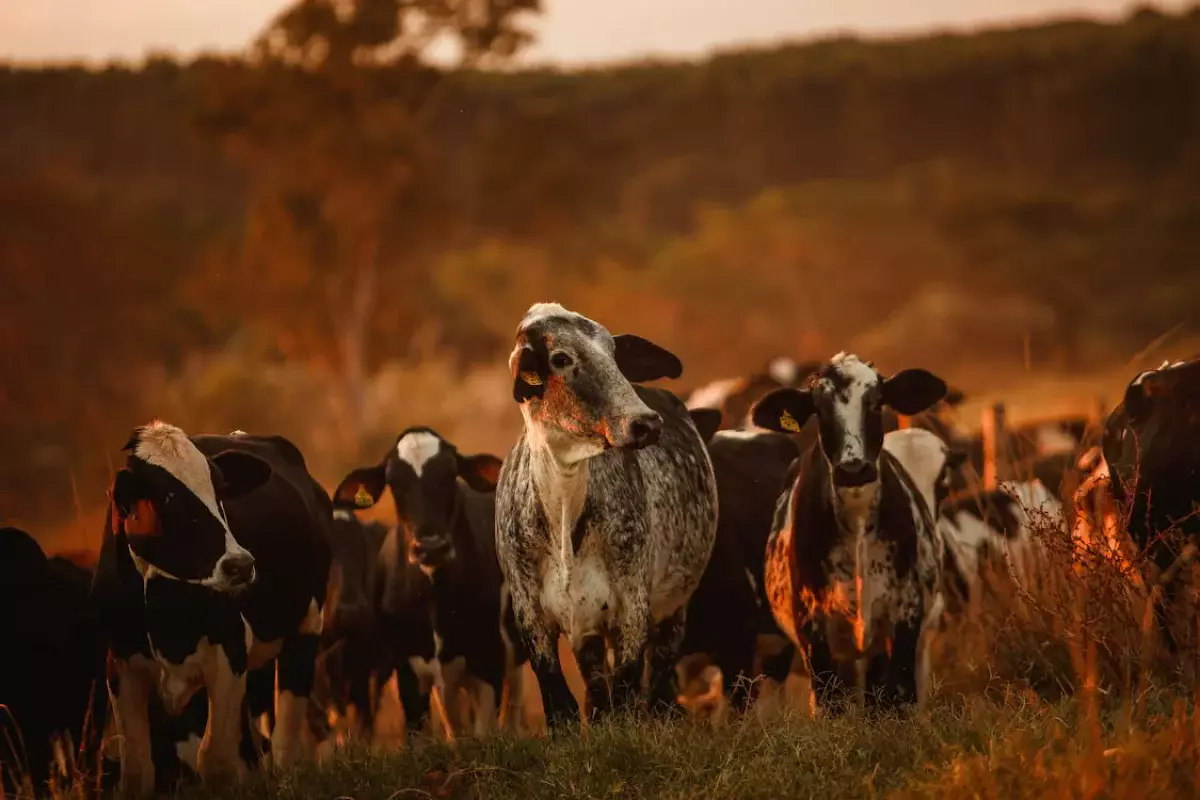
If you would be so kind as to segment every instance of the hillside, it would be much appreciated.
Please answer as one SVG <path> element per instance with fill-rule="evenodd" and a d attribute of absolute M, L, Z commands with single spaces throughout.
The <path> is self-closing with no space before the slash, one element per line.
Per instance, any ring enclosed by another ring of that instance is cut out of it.
<path fill-rule="evenodd" d="M 779 352 L 817 356 L 860 345 L 889 369 L 918 361 L 980 391 L 995 389 L 1024 364 L 1050 374 L 1111 370 L 1168 330 L 1195 330 L 1200 275 L 1200 12 L 1174 17 L 1143 12 L 1118 25 L 1075 20 L 1015 29 L 886 41 L 832 40 L 721 55 L 696 63 L 633 64 L 586 71 L 468 72 L 442 76 L 410 67 L 363 68 L 339 81 L 234 61 L 152 62 L 144 70 L 0 70 L 0 333 L 0 519 L 49 524 L 68 516 L 75 492 L 90 509 L 129 427 L 156 413 L 195 427 L 270 425 L 295 438 L 331 474 L 372 449 L 411 414 L 446 405 L 411 393 L 448 392 L 474 364 L 473 392 L 500 385 L 488 372 L 503 364 L 518 315 L 533 299 L 561 299 L 621 330 L 635 330 L 672 347 L 685 360 L 687 385 L 746 369 Z M 366 240 L 378 266 L 372 300 L 358 307 L 346 275 Z M 467 439 L 513 424 L 511 408 L 460 426 Z M 441 383 L 409 384 L 433 369 Z M 369 236 L 354 227 L 369 216 Z"/>

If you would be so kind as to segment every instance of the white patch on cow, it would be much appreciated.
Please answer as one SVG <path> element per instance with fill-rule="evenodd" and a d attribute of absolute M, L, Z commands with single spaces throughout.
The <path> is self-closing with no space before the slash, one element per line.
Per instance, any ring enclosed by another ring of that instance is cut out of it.
<path fill-rule="evenodd" d="M 865 459 L 865 444 L 862 438 L 865 400 L 867 390 L 880 381 L 875 369 L 863 362 L 854 354 L 839 353 L 831 359 L 831 364 L 848 384 L 844 390 L 844 395 L 834 395 L 838 398 L 833 410 L 835 421 L 843 434 L 843 449 L 839 457 L 842 461 L 853 459 Z M 829 383 L 829 378 L 823 378 L 822 382 Z"/>
<path fill-rule="evenodd" d="M 730 396 L 745 385 L 745 380 L 741 378 L 730 378 L 714 381 L 696 389 L 691 393 L 685 403 L 688 409 L 721 409 Z"/>
<path fill-rule="evenodd" d="M 245 773 L 245 765 L 239 754 L 242 732 L 242 715 L 245 693 L 246 673 L 235 674 L 222 645 L 205 646 L 204 681 L 209 701 L 209 712 L 206 731 L 197 755 L 197 771 L 205 782 L 230 777 L 243 778 Z"/>
<path fill-rule="evenodd" d="M 1052 423 L 1048 423 L 1037 428 L 1035 433 L 1037 450 L 1041 454 L 1047 455 L 1073 452 L 1078 445 L 1077 440 L 1060 426 Z"/>
<path fill-rule="evenodd" d="M 398 457 L 410 465 L 418 477 L 421 476 L 424 465 L 438 453 L 441 447 L 441 440 L 433 434 L 426 431 L 416 431 L 407 434 L 398 441 L 396 448 Z"/>
<path fill-rule="evenodd" d="M 409 664 L 419 682 L 420 692 L 427 694 L 436 686 L 442 685 L 440 664 L 437 659 L 428 660 L 414 656 L 409 658 Z"/>
<path fill-rule="evenodd" d="M 333 519 L 343 521 L 353 521 L 355 518 L 353 512 L 343 509 L 335 509 L 333 512 Z"/>
<path fill-rule="evenodd" d="M 187 740 L 176 743 L 176 754 L 180 761 L 186 765 L 194 772 L 198 772 L 198 761 L 199 751 L 202 741 L 201 737 L 193 733 L 189 733 Z"/>
<path fill-rule="evenodd" d="M 950 447 L 939 437 L 930 431 L 919 428 L 908 428 L 889 432 L 884 436 L 883 448 L 896 459 L 908 474 L 921 493 L 931 514 L 936 515 L 935 491 L 937 482 L 946 464 Z"/>
<path fill-rule="evenodd" d="M 196 651 L 186 656 L 182 663 L 176 664 L 169 661 L 154 645 L 152 639 L 148 638 L 152 654 L 160 668 L 160 696 L 169 714 L 176 714 L 182 711 L 196 691 L 204 684 L 204 669 L 211 647 L 207 637 L 202 637 L 197 646 Z"/>
<path fill-rule="evenodd" d="M 195 495 L 222 524 L 228 531 L 228 526 L 216 500 L 209 461 L 191 441 L 183 430 L 162 421 L 156 420 L 141 428 L 133 455 L 144 461 L 167 471 Z"/>
<path fill-rule="evenodd" d="M 299 634 L 321 635 L 323 628 L 323 619 L 321 610 L 315 599 L 311 599 L 305 616 L 298 630 Z"/>
<path fill-rule="evenodd" d="M 769 362 L 767 372 L 772 378 L 781 384 L 786 386 L 794 383 L 797 377 L 799 369 L 795 361 L 788 357 L 776 357 Z"/>
<path fill-rule="evenodd" d="M 763 436 L 778 435 L 766 429 L 760 428 L 742 430 L 740 429 L 728 429 L 717 431 L 713 437 L 713 442 L 719 438 L 727 440 L 752 440 Z"/>
<path fill-rule="evenodd" d="M 233 436 L 243 436 L 248 435 L 246 432 L 240 429 L 238 429 L 233 431 L 228 435 Z"/>
<path fill-rule="evenodd" d="M 587 556 L 571 564 L 563 564 L 560 560 L 548 558 L 543 572 L 542 604 L 544 609 L 556 619 L 566 634 L 573 650 L 580 646 L 585 638 L 602 630 L 611 616 L 616 604 L 612 585 L 603 560 L 594 556 Z"/>

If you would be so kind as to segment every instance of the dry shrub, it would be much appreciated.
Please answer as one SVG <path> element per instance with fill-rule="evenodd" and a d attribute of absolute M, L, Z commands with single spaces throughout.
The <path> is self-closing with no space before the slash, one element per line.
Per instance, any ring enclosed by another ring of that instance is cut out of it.
<path fill-rule="evenodd" d="M 1072 515 L 1056 517 L 1036 509 L 1027 511 L 1036 546 L 1030 578 L 1022 584 L 998 558 L 985 566 L 978 598 L 970 613 L 951 621 L 937 642 L 938 677 L 943 691 L 955 695 L 981 693 L 995 698 L 1014 687 L 1054 701 L 1093 687 L 1107 705 L 1136 698 L 1150 685 L 1190 685 L 1196 652 L 1196 636 L 1175 634 L 1181 650 L 1172 657 L 1161 646 L 1145 585 L 1155 586 L 1156 574 L 1148 550 L 1136 553 L 1130 545 L 1118 553 L 1102 535 L 1083 540 L 1073 532 Z M 1180 534 L 1171 531 L 1163 535 L 1164 545 L 1179 544 Z M 1126 539 L 1124 520 L 1120 520 L 1119 532 Z"/>

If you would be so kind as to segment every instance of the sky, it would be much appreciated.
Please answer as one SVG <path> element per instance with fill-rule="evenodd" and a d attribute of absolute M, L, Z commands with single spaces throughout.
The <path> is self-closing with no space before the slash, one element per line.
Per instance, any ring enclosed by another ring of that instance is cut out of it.
<path fill-rule="evenodd" d="M 540 42 L 522 58 L 527 63 L 585 64 L 650 56 L 693 56 L 740 45 L 811 37 L 838 31 L 878 34 L 910 32 L 933 28 L 964 28 L 1057 15 L 1119 16 L 1129 10 L 1127 0 L 811 0 L 544 0 L 545 12 L 535 25 Z M 138 61 L 150 51 L 188 56 L 204 51 L 235 52 L 243 47 L 283 5 L 279 0 L 0 0 L 0 61 Z M 1189 4 L 1187 0 L 1166 0 L 1158 6 L 1175 11 Z"/>

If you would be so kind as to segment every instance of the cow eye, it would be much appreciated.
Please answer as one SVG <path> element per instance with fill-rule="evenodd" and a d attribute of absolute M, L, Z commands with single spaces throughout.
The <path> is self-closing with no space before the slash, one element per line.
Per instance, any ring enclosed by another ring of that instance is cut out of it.
<path fill-rule="evenodd" d="M 564 369 L 570 367 L 574 361 L 569 355 L 564 352 L 559 351 L 552 355 L 550 361 L 552 366 L 557 369 Z"/>

